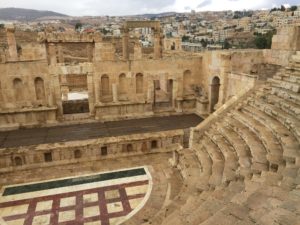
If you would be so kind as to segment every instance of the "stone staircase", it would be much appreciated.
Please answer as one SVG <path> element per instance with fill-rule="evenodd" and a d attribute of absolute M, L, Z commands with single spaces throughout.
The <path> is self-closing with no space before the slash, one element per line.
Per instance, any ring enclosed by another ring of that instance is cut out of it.
<path fill-rule="evenodd" d="M 267 225 L 280 224 L 293 225 L 300 224 L 300 51 L 291 58 L 289 66 L 268 80 L 264 86 L 227 112 L 225 116 L 215 121 L 203 131 L 194 134 L 192 149 L 183 150 L 180 154 L 179 167 L 185 179 L 185 187 L 173 201 L 171 209 L 159 222 L 154 223 L 167 225 L 198 224 L 214 225 L 219 224 L 240 224 L 246 225 L 254 224 Z M 153 224 L 150 220 L 147 224 Z"/>

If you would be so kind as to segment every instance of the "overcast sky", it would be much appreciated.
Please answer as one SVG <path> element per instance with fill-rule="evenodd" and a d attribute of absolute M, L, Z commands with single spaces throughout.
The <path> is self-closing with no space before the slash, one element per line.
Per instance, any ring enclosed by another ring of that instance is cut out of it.
<path fill-rule="evenodd" d="M 74 16 L 93 15 L 91 16 L 104 15 L 129 15 L 149 13 L 154 13 L 172 11 L 180 12 L 189 11 L 193 9 L 197 11 L 212 10 L 229 10 L 258 9 L 269 8 L 282 5 L 295 5 L 300 4 L 299 0 L 0 0 L 0 8 L 9 7 L 16 7 L 43 10 L 50 10 Z"/>

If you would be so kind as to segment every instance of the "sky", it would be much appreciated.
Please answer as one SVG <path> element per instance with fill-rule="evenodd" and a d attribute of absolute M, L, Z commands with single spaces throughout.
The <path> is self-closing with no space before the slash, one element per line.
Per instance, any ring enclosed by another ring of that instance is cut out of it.
<path fill-rule="evenodd" d="M 300 5 L 299 0 L 42 0 L 0 0 L 0 8 L 10 7 L 27 8 L 29 9 L 46 10 L 54 11 L 72 16 L 99 16 L 108 15 L 112 16 L 123 15 L 132 15 L 150 13 L 171 12 L 169 11 L 183 12 L 187 12 L 192 10 L 201 11 L 214 10 L 212 11 L 231 10 L 256 9 L 265 9 L 283 5 Z"/>

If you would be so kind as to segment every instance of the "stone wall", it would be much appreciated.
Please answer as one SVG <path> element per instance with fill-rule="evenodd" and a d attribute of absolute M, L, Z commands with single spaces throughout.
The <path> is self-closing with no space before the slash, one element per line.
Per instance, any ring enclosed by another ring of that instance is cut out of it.
<path fill-rule="evenodd" d="M 156 59 L 144 58 L 140 46 L 136 44 L 134 48 L 134 56 L 127 59 L 120 57 L 116 51 L 116 41 L 103 41 L 99 34 L 69 34 L 47 33 L 39 34 L 39 43 L 31 43 L 22 45 L 16 50 L 13 28 L 8 28 L 7 33 L 7 42 L 9 47 L 7 51 L 0 51 L 0 70 L 1 86 L 0 105 L 2 126 L 31 126 L 35 124 L 43 125 L 49 121 L 53 122 L 64 119 L 62 98 L 71 91 L 67 83 L 68 77 L 77 75 L 84 76 L 86 83 L 85 90 L 88 94 L 90 118 L 101 120 L 113 120 L 136 117 L 143 117 L 161 113 L 189 113 L 208 114 L 219 107 L 245 87 L 253 86 L 255 79 L 265 80 L 275 74 L 283 66 L 287 66 L 289 57 L 293 52 L 294 46 L 283 47 L 276 43 L 276 36 L 274 40 L 274 50 L 235 50 L 211 51 L 195 54 L 188 54 L 178 51 L 170 51 Z M 66 50 L 70 51 L 70 45 L 77 49 L 84 46 L 84 55 L 69 54 Z M 283 38 L 285 32 L 279 32 L 278 39 L 281 34 L 285 43 L 291 39 Z M 44 114 L 42 119 L 37 119 L 39 113 Z M 299 31 L 298 27 L 292 30 L 294 34 Z M 215 80 L 219 80 L 217 84 L 213 85 Z"/>
<path fill-rule="evenodd" d="M 272 49 L 275 50 L 295 51 L 299 51 L 300 49 L 300 27 L 299 25 L 297 26 L 286 26 L 281 28 L 276 35 L 273 36 L 272 45 Z"/>
<path fill-rule="evenodd" d="M 63 113 L 66 114 L 86 113 L 90 112 L 89 111 L 89 105 L 88 100 L 71 100 L 69 101 L 63 101 Z"/>
<path fill-rule="evenodd" d="M 176 150 L 179 146 L 183 145 L 184 133 L 182 130 L 176 130 L 174 131 L 168 131 L 164 132 L 139 134 L 125 136 L 76 141 L 63 143 L 45 144 L 41 145 L 15 148 L 0 149 L 0 171 L 3 173 L 18 170 L 23 170 L 27 168 L 33 168 L 48 167 L 86 161 L 93 161 L 110 158 L 118 158 L 130 155 L 149 154 Z"/>

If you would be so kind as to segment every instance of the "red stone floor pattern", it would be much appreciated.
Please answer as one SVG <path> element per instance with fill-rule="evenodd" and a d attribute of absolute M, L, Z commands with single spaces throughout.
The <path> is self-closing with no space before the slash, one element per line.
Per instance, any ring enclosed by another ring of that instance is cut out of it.
<path fill-rule="evenodd" d="M 148 180 L 140 181 L 128 183 L 97 188 L 80 191 L 71 192 L 48 196 L 39 197 L 30 199 L 19 200 L 8 202 L 0 203 L 0 209 L 8 207 L 21 205 L 28 204 L 27 213 L 23 214 L 18 214 L 11 216 L 6 217 L 2 218 L 7 222 L 10 221 L 14 221 L 20 219 L 25 219 L 24 225 L 32 225 L 33 220 L 35 216 L 51 215 L 50 220 L 50 225 L 82 225 L 85 223 L 90 222 L 101 221 L 102 225 L 110 225 L 109 219 L 114 218 L 125 216 L 129 214 L 133 210 L 130 205 L 129 200 L 141 198 L 145 197 L 146 193 L 135 195 L 128 196 L 125 188 L 130 187 L 134 187 L 149 184 Z M 75 210 L 75 220 L 63 222 L 59 223 L 59 212 Z M 85 207 L 90 207 L 92 206 L 99 206 L 100 215 L 86 218 L 84 218 L 83 212 Z M 36 212 L 36 207 L 39 202 L 49 201 L 51 200 L 53 201 L 51 210 L 40 211 Z M 60 207 L 60 199 L 68 197 L 76 197 L 76 205 L 65 207 Z M 108 213 L 107 204 L 121 202 L 123 207 L 123 211 L 111 213 Z M 88 194 L 95 194 L 96 192 L 98 195 L 98 201 L 92 202 L 84 203 L 83 199 L 83 195 Z M 112 199 L 105 199 L 105 191 L 111 191 L 113 190 L 118 190 L 120 197 Z"/>

